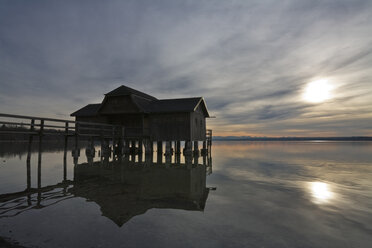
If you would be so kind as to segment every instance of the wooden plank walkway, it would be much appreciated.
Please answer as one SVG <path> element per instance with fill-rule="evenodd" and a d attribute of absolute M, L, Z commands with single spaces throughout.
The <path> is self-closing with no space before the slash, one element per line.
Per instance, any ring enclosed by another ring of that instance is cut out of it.
<path fill-rule="evenodd" d="M 13 134 L 17 133 L 22 134 L 39 135 L 37 136 L 48 135 L 60 135 L 69 137 L 73 136 L 94 137 L 98 137 L 107 139 L 116 138 L 123 138 L 125 130 L 124 126 L 99 123 L 84 122 L 60 119 L 48 118 L 32 116 L 26 116 L 0 113 L 0 125 L 4 125 L 8 127 L 14 127 L 12 128 L 0 129 L 0 134 Z"/>

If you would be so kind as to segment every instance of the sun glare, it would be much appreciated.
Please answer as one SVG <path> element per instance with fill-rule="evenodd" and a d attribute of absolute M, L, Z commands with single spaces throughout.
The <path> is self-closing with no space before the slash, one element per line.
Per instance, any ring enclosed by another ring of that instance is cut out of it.
<path fill-rule="evenodd" d="M 327 79 L 322 79 L 314 81 L 313 81 L 307 84 L 307 85 L 304 90 L 303 97 L 304 100 L 308 102 L 315 103 L 320 103 L 332 98 L 331 92 L 333 87 L 332 86 L 328 81 Z"/>
<path fill-rule="evenodd" d="M 311 192 L 315 202 L 318 203 L 325 203 L 333 197 L 333 194 L 329 188 L 328 184 L 321 182 L 311 182 L 310 185 Z"/>

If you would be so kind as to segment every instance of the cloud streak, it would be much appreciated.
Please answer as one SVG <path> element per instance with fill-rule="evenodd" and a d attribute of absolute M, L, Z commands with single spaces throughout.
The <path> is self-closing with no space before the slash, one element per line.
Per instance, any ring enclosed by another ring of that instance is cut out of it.
<path fill-rule="evenodd" d="M 250 135 L 268 134 L 278 136 L 298 135 L 299 129 L 303 135 L 313 135 L 318 132 L 339 135 L 372 135 L 372 128 L 368 128 L 372 113 L 366 110 L 372 105 L 370 94 L 372 90 L 372 33 L 370 29 L 372 5 L 370 1 L 232 1 L 225 2 L 205 1 L 85 1 L 2 1 L 0 11 L 0 99 L 2 112 L 54 116 L 68 115 L 85 104 L 100 101 L 105 93 L 122 84 L 141 90 L 160 98 L 204 96 L 212 115 L 219 117 L 208 122 L 217 135 L 245 134 Z M 334 99 L 317 105 L 309 105 L 301 99 L 302 90 L 309 81 L 324 77 L 329 78 L 335 86 Z"/>

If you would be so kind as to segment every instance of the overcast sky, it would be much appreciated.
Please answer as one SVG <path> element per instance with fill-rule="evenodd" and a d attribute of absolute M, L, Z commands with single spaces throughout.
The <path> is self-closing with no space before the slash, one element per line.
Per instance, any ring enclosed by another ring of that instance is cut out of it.
<path fill-rule="evenodd" d="M 51 117 L 68 118 L 70 113 L 89 103 L 99 103 L 103 98 L 103 94 L 123 84 L 160 98 L 204 96 L 211 115 L 218 117 L 207 122 L 216 135 L 297 136 L 372 135 L 372 1 L 347 0 L 321 1 L 310 0 L 276 1 L 223 0 L 169 1 L 65 1 L 8 1 L 0 0 L 0 112 Z M 303 95 L 307 84 L 318 79 L 326 79 L 332 87 L 331 96 L 327 100 L 317 103 L 305 101 Z"/>

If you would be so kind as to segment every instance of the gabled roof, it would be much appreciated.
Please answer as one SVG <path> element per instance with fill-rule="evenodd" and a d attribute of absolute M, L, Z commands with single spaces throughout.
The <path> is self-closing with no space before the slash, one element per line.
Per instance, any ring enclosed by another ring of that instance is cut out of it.
<path fill-rule="evenodd" d="M 194 98 L 189 98 L 169 99 L 165 99 L 152 102 L 148 106 L 148 112 L 153 113 L 160 113 L 181 112 L 194 112 L 201 103 L 202 107 L 206 115 L 206 117 L 209 117 L 209 114 L 203 98 L 201 97 L 196 97 Z"/>
<path fill-rule="evenodd" d="M 72 113 L 70 116 L 84 116 L 88 117 L 89 116 L 93 116 L 97 115 L 99 109 L 101 105 L 100 103 L 96 104 L 89 104 L 82 108 Z"/>
<path fill-rule="evenodd" d="M 156 100 L 152 101 L 142 98 L 143 97 L 132 96 L 133 101 L 142 112 L 149 113 L 165 113 L 188 112 L 194 112 L 200 104 L 207 117 L 210 117 L 205 103 L 203 97 L 188 98 L 172 99 Z M 88 105 L 71 114 L 71 116 L 95 116 L 97 115 L 102 104 L 88 104 Z"/>
<path fill-rule="evenodd" d="M 152 100 L 156 100 L 158 99 L 152 96 L 136 90 L 126 86 L 123 85 L 105 94 L 107 96 L 117 96 L 130 95 L 134 95 L 148 99 Z"/>
<path fill-rule="evenodd" d="M 203 97 L 168 99 L 158 100 L 156 98 L 139 91 L 133 89 L 129 87 L 123 85 L 106 94 L 105 93 L 105 98 L 101 104 L 90 104 L 71 114 L 71 116 L 94 116 L 99 114 L 100 108 L 104 105 L 107 100 L 107 97 L 116 96 L 127 96 L 129 95 L 133 102 L 138 108 L 140 112 L 149 113 L 166 113 L 189 112 L 194 112 L 200 105 L 204 112 L 206 117 L 210 117 Z"/>

